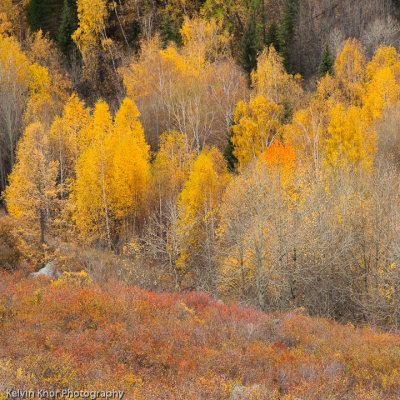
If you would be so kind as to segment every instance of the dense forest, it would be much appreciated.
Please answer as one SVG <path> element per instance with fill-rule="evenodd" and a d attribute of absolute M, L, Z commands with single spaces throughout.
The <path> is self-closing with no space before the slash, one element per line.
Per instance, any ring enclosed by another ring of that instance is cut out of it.
<path fill-rule="evenodd" d="M 102 354 L 97 363 L 115 363 L 106 378 L 115 385 L 141 387 L 145 374 L 152 384 L 139 390 L 136 398 L 267 399 L 396 399 L 400 369 L 398 358 L 374 356 L 374 346 L 396 346 L 400 322 L 400 1 L 388 0 L 332 0 L 27 0 L 19 2 L 0 0 L 0 326 L 21 341 L 11 346 L 0 333 L 0 377 L 11 385 L 21 367 L 37 377 L 20 381 L 25 385 L 44 385 L 34 363 L 25 352 L 17 321 L 40 321 L 54 334 L 41 357 L 70 330 L 75 336 L 92 329 L 101 335 L 116 335 L 119 355 Z M 120 342 L 136 336 L 122 323 L 125 314 L 114 315 L 108 297 L 146 331 L 168 325 L 164 338 L 177 337 L 172 320 L 187 321 L 187 342 L 197 343 L 200 328 L 205 350 L 211 353 L 215 343 L 232 341 L 232 352 L 241 359 L 235 371 L 218 370 L 211 357 L 230 357 L 223 347 L 192 364 L 184 353 L 180 362 L 167 352 L 156 355 L 156 337 L 151 358 L 145 345 L 127 357 Z M 101 381 L 87 365 L 86 378 L 74 380 L 68 369 L 78 361 L 72 348 L 65 352 L 64 371 L 48 365 L 46 374 L 63 377 L 77 386 Z M 326 337 L 318 350 L 306 351 L 316 332 L 332 329 L 351 337 L 349 347 L 334 354 L 337 343 Z M 255 360 L 266 350 L 272 364 L 284 356 L 283 365 L 297 363 L 267 382 Z M 351 352 L 359 339 L 365 346 L 372 377 L 369 386 L 355 370 L 364 362 Z M 232 398 L 233 386 L 241 387 L 246 371 L 251 371 L 249 380 L 255 393 Z M 266 327 L 271 316 L 264 313 L 280 313 L 276 319 L 286 333 L 277 339 Z M 210 384 L 210 392 L 199 390 L 199 382 L 177 376 L 185 369 Z M 53 280 L 34 279 L 30 276 L 44 267 L 53 270 Z M 293 318 L 309 333 L 299 339 L 286 339 L 295 332 Z M 40 342 L 41 328 L 37 326 L 26 333 L 27 340 Z M 177 381 L 174 389 L 154 384 L 168 377 Z M 116 324 L 108 333 L 100 309 Z M 323 393 L 316 388 L 329 375 L 331 382 Z M 230 331 L 214 336 L 226 319 Z M 71 315 L 66 315 L 56 298 L 64 299 Z M 332 364 L 329 374 L 323 369 L 325 355 Z M 239 343 L 246 335 L 242 323 L 250 330 L 241 350 Z M 51 326 L 52 309 L 61 316 Z M 250 339 L 257 323 L 259 339 Z M 18 370 L 12 378 L 7 362 Z M 372 333 L 381 328 L 395 335 Z M 134 363 L 130 385 L 127 370 Z M 315 325 L 315 331 L 307 331 L 307 324 Z M 87 310 L 78 308 L 88 300 Z M 80 315 L 77 325 L 69 321 Z M 60 381 L 49 381 L 56 388 Z"/>

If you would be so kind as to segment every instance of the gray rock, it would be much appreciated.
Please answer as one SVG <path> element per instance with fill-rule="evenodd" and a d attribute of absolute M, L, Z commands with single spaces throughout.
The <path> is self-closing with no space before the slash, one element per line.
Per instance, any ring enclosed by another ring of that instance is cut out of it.
<path fill-rule="evenodd" d="M 251 397 L 252 392 L 261 390 L 260 389 L 260 385 L 253 385 L 250 387 L 242 386 L 238 385 L 234 385 L 231 392 L 230 399 L 233 400 L 245 400 L 249 398 L 250 395 Z"/>
<path fill-rule="evenodd" d="M 52 262 L 50 262 L 47 264 L 42 268 L 38 271 L 34 273 L 32 273 L 32 276 L 36 277 L 40 276 L 44 276 L 50 278 L 58 278 L 61 276 L 61 272 L 56 270 L 56 265 Z"/>

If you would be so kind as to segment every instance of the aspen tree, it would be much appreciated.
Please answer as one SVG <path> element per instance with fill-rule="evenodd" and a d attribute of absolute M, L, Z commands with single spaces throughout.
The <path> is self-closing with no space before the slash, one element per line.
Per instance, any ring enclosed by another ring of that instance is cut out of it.
<path fill-rule="evenodd" d="M 112 153 L 112 163 L 110 171 L 110 202 L 113 213 L 117 219 L 132 218 L 133 228 L 136 223 L 144 204 L 146 197 L 150 180 L 149 146 L 146 143 L 143 128 L 139 120 L 140 114 L 135 103 L 127 97 L 123 102 L 116 116 L 112 135 L 107 138 L 106 143 L 107 152 Z"/>
<path fill-rule="evenodd" d="M 287 73 L 283 64 L 283 59 L 274 48 L 273 45 L 263 51 L 258 58 L 257 69 L 251 73 L 251 79 L 253 87 L 257 95 L 262 95 L 278 104 L 282 105 L 286 102 L 292 103 L 292 104 L 301 102 L 302 91 L 298 81 L 299 75 L 293 76 Z"/>
<path fill-rule="evenodd" d="M 18 146 L 16 155 L 17 161 L 13 170 L 9 178 L 9 184 L 5 192 L 5 197 L 8 210 L 13 217 L 25 227 L 28 231 L 36 233 L 40 238 L 40 243 L 44 244 L 46 240 L 46 234 L 51 226 L 55 214 L 57 209 L 57 194 L 58 190 L 57 185 L 58 165 L 58 161 L 52 161 L 49 143 L 49 138 L 44 126 L 39 122 L 28 125 Z"/>
<path fill-rule="evenodd" d="M 377 132 L 372 131 L 367 122 L 362 117 L 362 110 L 358 107 L 352 106 L 346 111 L 343 105 L 339 104 L 331 110 L 331 121 L 328 128 L 329 136 L 326 141 L 326 166 L 333 169 L 340 168 L 347 170 L 354 167 L 369 168 L 372 166 L 373 159 L 376 149 L 375 137 Z"/>
<path fill-rule="evenodd" d="M 154 161 L 153 166 L 153 180 L 154 190 L 158 198 L 156 201 L 158 201 L 160 213 L 167 200 L 175 200 L 182 189 L 185 182 L 188 178 L 195 154 L 187 149 L 184 136 L 176 131 L 172 131 L 163 133 L 160 138 L 160 148 Z"/>
<path fill-rule="evenodd" d="M 264 151 L 270 146 L 277 136 L 280 126 L 280 122 L 283 111 L 283 107 L 277 104 L 273 101 L 261 95 L 258 95 L 250 100 L 249 104 L 240 101 L 235 109 L 232 142 L 235 147 L 234 154 L 238 161 L 238 167 L 242 169 L 252 160 L 254 160 Z"/>
<path fill-rule="evenodd" d="M 71 179 L 75 177 L 75 167 L 80 153 L 84 150 L 87 145 L 84 129 L 88 127 L 90 122 L 90 110 L 84 107 L 83 102 L 74 93 L 65 104 L 62 116 L 55 118 L 52 123 L 49 134 L 54 155 L 59 161 L 60 171 L 60 176 L 61 198 L 67 190 L 65 186 Z"/>
<path fill-rule="evenodd" d="M 365 81 L 366 65 L 365 50 L 361 44 L 355 39 L 348 39 L 345 44 L 342 50 L 337 57 L 334 65 L 335 77 L 348 103 L 358 107 L 361 103 L 361 98 L 364 87 Z"/>
<path fill-rule="evenodd" d="M 0 35 L 0 69 L 2 72 L 0 75 L 0 158 L 1 162 L 0 169 L 0 190 L 3 189 L 6 181 L 6 176 L 12 168 L 15 162 L 14 154 L 16 145 L 23 131 L 23 116 L 29 92 L 28 88 L 29 78 L 29 63 L 27 58 L 21 50 L 17 41 L 13 38 Z M 9 166 L 4 168 L 7 164 Z"/>
<path fill-rule="evenodd" d="M 180 195 L 179 206 L 182 214 L 181 231 L 185 232 L 188 251 L 181 254 L 178 264 L 184 271 L 192 266 L 192 271 L 197 278 L 200 285 L 205 288 L 215 286 L 214 278 L 216 273 L 215 258 L 215 232 L 217 228 L 218 211 L 223 193 L 230 179 L 226 164 L 221 153 L 215 148 L 209 149 L 205 148 L 194 163 L 189 177 Z M 190 225 L 190 230 L 185 228 Z"/>
<path fill-rule="evenodd" d="M 82 235 L 89 242 L 100 239 L 105 240 L 109 248 L 112 248 L 111 225 L 110 195 L 108 190 L 109 180 L 108 173 L 112 163 L 112 154 L 108 153 L 105 145 L 106 137 L 111 134 L 113 128 L 112 123 L 112 119 L 107 105 L 103 102 L 97 102 L 94 112 L 93 119 L 87 132 L 90 137 L 90 144 L 78 159 L 76 167 L 76 180 L 74 183 L 74 191 L 73 195 L 75 206 L 75 211 L 74 220 Z"/>

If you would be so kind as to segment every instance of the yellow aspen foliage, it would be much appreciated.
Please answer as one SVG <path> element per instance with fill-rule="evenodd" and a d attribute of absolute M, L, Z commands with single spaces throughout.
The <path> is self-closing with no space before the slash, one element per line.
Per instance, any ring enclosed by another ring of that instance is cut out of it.
<path fill-rule="evenodd" d="M 50 146 L 53 155 L 56 160 L 57 158 L 59 162 L 60 174 L 60 188 L 61 198 L 65 197 L 64 196 L 64 187 L 66 174 L 72 170 L 69 160 L 70 158 L 67 145 L 64 135 L 63 126 L 63 122 L 60 117 L 56 117 L 53 121 L 49 131 L 49 138 Z"/>
<path fill-rule="evenodd" d="M 12 8 L 12 0 L 0 0 L 0 12 L 5 12 Z"/>
<path fill-rule="evenodd" d="M 273 46 L 270 46 L 264 50 L 258 58 L 257 66 L 257 70 L 253 71 L 251 75 L 252 86 L 257 94 L 265 97 L 273 101 L 278 104 L 282 104 L 286 101 L 296 105 L 301 100 L 302 90 L 299 84 L 301 78 L 298 74 L 294 77 L 287 73 L 283 64 L 283 59 L 275 49 Z"/>
<path fill-rule="evenodd" d="M 86 134 L 86 148 L 79 157 L 76 167 L 76 180 L 74 184 L 73 198 L 75 205 L 75 214 L 74 219 L 82 235 L 90 242 L 97 240 L 105 240 L 109 247 L 113 247 L 113 240 L 121 221 L 129 217 L 135 222 L 139 212 L 142 208 L 148 186 L 150 175 L 149 148 L 144 139 L 143 128 L 138 120 L 139 114 L 135 104 L 130 99 L 125 99 L 116 117 L 114 126 L 107 104 L 103 102 L 98 102 L 95 108 L 92 122 L 84 130 Z"/>
<path fill-rule="evenodd" d="M 396 50 L 392 47 L 388 47 L 381 46 L 377 50 L 373 58 L 366 68 L 367 86 L 363 98 L 363 109 L 365 118 L 371 122 L 376 121 L 382 117 L 384 111 L 392 107 L 398 102 L 400 94 L 400 57 Z"/>
<path fill-rule="evenodd" d="M 71 129 L 73 140 L 79 142 L 77 138 L 79 132 L 83 127 L 87 126 L 90 120 L 90 109 L 85 107 L 84 102 L 79 99 L 78 95 L 74 93 L 70 97 L 64 107 L 63 114 L 63 119 L 65 122 Z"/>
<path fill-rule="evenodd" d="M 74 183 L 74 189 L 73 198 L 75 209 L 74 216 L 74 220 L 78 228 L 82 235 L 89 243 L 95 240 L 105 240 L 110 248 L 112 246 L 111 237 L 111 222 L 110 209 L 109 180 L 108 176 L 112 163 L 112 154 L 109 154 L 105 146 L 105 138 L 112 133 L 112 119 L 107 105 L 103 102 L 98 102 L 96 105 L 92 122 L 87 130 L 87 146 L 78 159 L 76 167 L 76 179 Z"/>
<path fill-rule="evenodd" d="M 12 0 L 0 0 L 0 34 L 11 32 L 13 31 L 13 27 L 10 18 L 10 14 L 13 8 Z"/>
<path fill-rule="evenodd" d="M 14 37 L 7 37 L 0 34 L 0 59 L 1 69 L 3 72 L 0 78 L 3 86 L 8 80 L 10 83 L 27 85 L 28 79 L 28 67 L 29 67 L 27 58 L 21 50 L 19 43 L 15 39 Z"/>
<path fill-rule="evenodd" d="M 135 62 L 130 64 L 129 68 L 121 68 L 121 72 L 123 76 L 123 80 L 127 93 L 128 97 L 136 101 L 138 97 L 150 95 L 155 89 L 157 85 L 157 76 L 160 71 L 161 65 L 161 56 L 159 50 L 159 39 L 157 36 L 142 44 L 140 52 L 139 62 Z M 148 68 L 149 65 L 153 65 L 153 68 Z"/>
<path fill-rule="evenodd" d="M 162 59 L 166 65 L 170 66 L 171 72 L 176 71 L 182 74 L 187 78 L 192 75 L 198 77 L 201 71 L 203 64 L 190 61 L 183 56 L 174 46 L 168 46 L 165 50 L 161 50 L 160 53 Z M 199 56 L 201 59 L 202 57 L 200 54 Z"/>
<path fill-rule="evenodd" d="M 329 137 L 326 141 L 326 166 L 330 169 L 340 168 L 347 170 L 355 167 L 359 167 L 363 169 L 369 169 L 372 165 L 373 160 L 376 149 L 375 137 L 377 132 L 372 131 L 368 124 L 362 117 L 362 111 L 359 107 L 351 106 L 346 112 L 343 105 L 339 104 L 331 110 L 331 121 L 328 128 Z"/>
<path fill-rule="evenodd" d="M 340 103 L 344 103 L 346 99 L 343 94 L 339 87 L 337 79 L 329 74 L 327 74 L 318 81 L 316 91 L 314 97 L 314 102 L 319 104 L 320 108 L 324 108 L 327 110 L 331 109 L 335 104 Z"/>
<path fill-rule="evenodd" d="M 226 163 L 221 153 L 215 148 L 209 149 L 205 148 L 197 158 L 193 164 L 189 177 L 180 195 L 178 206 L 180 213 L 180 219 L 178 226 L 177 234 L 185 244 L 181 247 L 187 249 L 181 252 L 176 264 L 180 275 L 188 271 L 189 266 L 196 256 L 200 257 L 204 257 L 206 265 L 210 262 L 209 254 L 215 240 L 216 223 L 223 194 L 230 180 L 231 176 L 227 170 Z"/>
<path fill-rule="evenodd" d="M 217 61 L 226 57 L 228 53 L 229 35 L 222 27 L 222 23 L 217 21 L 213 18 L 207 20 L 197 17 L 192 19 L 185 17 L 182 27 L 180 31 L 184 44 L 183 48 L 179 51 L 173 46 L 169 46 L 164 50 L 160 51 L 162 58 L 174 66 L 175 69 L 190 76 L 198 76 L 208 67 Z"/>
<path fill-rule="evenodd" d="M 83 147 L 88 146 L 94 141 L 98 140 L 103 141 L 108 134 L 112 132 L 113 128 L 112 117 L 108 105 L 104 101 L 100 101 L 96 103 L 91 122 L 87 128 L 82 133 L 81 138 L 81 142 Z"/>
<path fill-rule="evenodd" d="M 21 50 L 19 43 L 12 37 L 8 37 L 0 35 L 0 108 L 2 117 L 0 123 L 0 146 L 3 150 L 3 152 L 7 152 L 9 161 L 11 168 L 14 164 L 14 153 L 16 144 L 20 134 L 20 130 L 26 105 L 27 98 L 29 94 L 28 86 L 29 78 L 29 63 L 26 56 Z"/>
<path fill-rule="evenodd" d="M 79 27 L 74 33 L 72 37 L 80 51 L 84 54 L 94 45 L 98 42 L 101 32 L 104 28 L 104 21 L 108 14 L 107 5 L 105 0 L 77 0 L 77 6 L 79 22 Z"/>
<path fill-rule="evenodd" d="M 371 82 L 368 84 L 365 95 L 363 98 L 363 111 L 365 118 L 371 122 L 376 121 L 382 117 L 384 109 L 388 109 L 396 104 L 400 98 L 400 87 L 395 78 L 394 72 L 389 66 L 376 72 Z"/>
<path fill-rule="evenodd" d="M 110 171 L 110 195 L 111 207 L 116 218 L 124 218 L 130 216 L 137 217 L 139 212 L 142 208 L 148 188 L 150 177 L 149 148 L 145 141 L 143 128 L 138 118 L 140 114 L 134 102 L 127 98 L 123 102 L 117 114 L 115 119 L 113 135 L 109 137 L 106 145 L 108 150 L 112 155 L 112 165 Z"/>
<path fill-rule="evenodd" d="M 247 176 L 240 174 L 232 179 L 225 192 L 221 203 L 220 216 L 220 223 L 217 235 L 222 257 L 219 267 L 220 271 L 219 290 L 224 295 L 228 296 L 233 294 L 244 299 L 250 290 L 255 279 L 256 272 L 251 259 L 251 233 L 250 229 L 251 217 L 249 214 L 250 209 L 247 205 L 245 199 L 247 192 L 247 187 L 250 181 Z"/>
<path fill-rule="evenodd" d="M 198 218 L 202 220 L 209 218 L 215 218 L 215 214 L 217 210 L 225 188 L 230 179 L 230 175 L 227 170 L 226 163 L 221 153 L 216 148 L 208 149 L 206 147 L 194 162 L 192 168 L 190 175 L 180 195 L 180 206 L 193 218 Z"/>
<path fill-rule="evenodd" d="M 110 94 L 114 90 L 116 67 L 114 52 L 114 45 L 112 39 L 107 36 L 106 29 L 106 24 L 109 13 L 106 0 L 77 0 L 77 7 L 79 24 L 77 30 L 73 33 L 72 38 L 76 44 L 82 56 L 83 65 L 82 76 L 92 85 L 94 92 Z M 112 64 L 112 70 L 109 69 Z"/>
<path fill-rule="evenodd" d="M 25 117 L 28 122 L 38 120 L 44 124 L 49 124 L 52 116 L 53 115 L 51 93 L 51 82 L 47 68 L 41 66 L 35 63 L 29 67 L 29 88 L 30 96 Z"/>
<path fill-rule="evenodd" d="M 221 124 L 221 120 L 225 122 L 225 116 L 221 115 L 219 106 L 222 100 L 216 96 L 216 88 L 224 84 L 221 74 L 222 70 L 217 68 L 217 62 L 208 67 L 201 65 L 200 66 L 185 53 L 185 49 L 179 51 L 172 46 L 161 52 L 163 68 L 161 72 L 163 76 L 158 79 L 158 89 L 162 97 L 156 100 L 153 104 L 157 105 L 162 100 L 160 112 L 156 115 L 157 120 L 164 118 L 165 124 L 162 128 L 162 131 L 174 129 L 185 135 L 189 150 L 196 149 L 199 153 L 207 143 L 216 144 L 222 137 L 221 133 L 226 132 L 226 125 Z M 237 98 L 238 94 L 234 88 L 230 96 Z M 232 98 L 228 98 L 227 102 L 232 102 Z"/>
<path fill-rule="evenodd" d="M 285 125 L 283 129 L 283 136 L 286 143 L 290 143 L 295 150 L 298 158 L 303 161 L 303 166 L 311 162 L 313 166 L 314 170 L 318 170 L 323 161 L 325 141 L 327 137 L 327 128 L 330 116 L 329 113 L 330 109 L 328 108 L 330 103 L 329 99 L 325 101 L 321 98 L 316 97 L 306 109 L 300 110 L 293 115 L 292 123 Z"/>
<path fill-rule="evenodd" d="M 140 113 L 136 105 L 132 100 L 127 97 L 122 103 L 118 112 L 115 117 L 114 126 L 114 134 L 120 139 L 129 134 L 130 135 L 134 136 L 138 143 L 143 144 L 145 143 L 144 131 L 140 121 L 139 122 Z"/>
<path fill-rule="evenodd" d="M 65 149 L 68 153 L 68 158 L 72 158 L 76 161 L 80 153 L 80 149 L 85 147 L 87 139 L 84 134 L 83 129 L 90 126 L 89 125 L 91 121 L 90 109 L 85 107 L 84 104 L 75 93 L 70 96 L 64 107 L 63 113 L 57 124 L 61 131 L 51 129 L 54 138 L 64 143 Z"/>
<path fill-rule="evenodd" d="M 360 105 L 365 83 L 366 65 L 365 50 L 361 43 L 355 39 L 348 39 L 345 44 L 342 50 L 338 55 L 335 61 L 334 67 L 336 80 L 348 103 L 354 105 Z"/>
<path fill-rule="evenodd" d="M 367 81 L 373 80 L 376 74 L 383 69 L 387 68 L 396 69 L 399 73 L 400 65 L 400 56 L 394 47 L 380 46 L 376 51 L 372 59 L 368 64 L 366 68 L 366 75 Z"/>
<path fill-rule="evenodd" d="M 142 114 L 141 118 L 146 134 L 146 138 L 153 147 L 158 147 L 161 133 L 174 130 L 184 135 L 189 149 L 196 149 L 199 154 L 205 145 L 225 146 L 225 133 L 229 127 L 233 111 L 236 103 L 246 97 L 247 83 L 244 75 L 236 65 L 227 59 L 223 51 L 217 51 L 211 46 L 214 42 L 219 43 L 224 40 L 219 38 L 220 33 L 211 33 L 217 37 L 207 39 L 205 43 L 198 43 L 201 37 L 202 29 L 208 34 L 207 22 L 198 19 L 198 25 L 204 28 L 194 28 L 197 23 L 188 20 L 185 26 L 187 45 L 179 48 L 170 45 L 165 49 L 159 50 L 159 41 L 155 38 L 142 44 L 139 59 L 135 58 L 129 68 L 121 69 L 128 96 L 134 99 Z"/>
<path fill-rule="evenodd" d="M 54 119 L 50 128 L 49 134 L 51 147 L 55 159 L 58 159 L 60 171 L 60 185 L 61 199 L 68 190 L 66 186 L 70 183 L 70 179 L 75 177 L 75 166 L 81 151 L 81 137 L 83 128 L 88 127 L 91 120 L 89 109 L 85 108 L 83 102 L 74 93 L 65 104 L 62 116 Z"/>
<path fill-rule="evenodd" d="M 271 145 L 277 135 L 281 125 L 280 122 L 283 111 L 283 107 L 277 104 L 272 100 L 261 95 L 257 95 L 256 97 L 252 98 L 248 104 L 244 102 L 239 102 L 234 113 L 234 121 L 232 141 L 235 147 L 234 154 L 238 160 L 238 165 L 242 170 L 250 161 L 255 159 Z"/>
<path fill-rule="evenodd" d="M 16 2 L 12 0 L 0 0 L 0 24 L 2 29 L 0 33 L 4 33 L 7 35 L 12 35 L 16 37 L 26 32 L 26 7 L 29 0 L 23 0 L 19 2 Z"/>
<path fill-rule="evenodd" d="M 50 88 L 49 92 L 52 98 L 54 115 L 60 114 L 70 95 L 72 83 L 62 64 L 58 50 L 52 40 L 40 30 L 31 35 L 27 40 L 26 46 L 27 46 L 26 54 L 31 64 L 37 64 L 47 69 L 50 81 Z"/>
<path fill-rule="evenodd" d="M 167 199 L 175 199 L 182 188 L 189 175 L 192 164 L 195 157 L 195 153 L 191 152 L 187 149 L 186 142 L 184 135 L 175 131 L 163 133 L 160 138 L 160 148 L 154 161 L 153 166 L 153 180 L 154 190 L 157 195 L 159 203 Z"/>
<path fill-rule="evenodd" d="M 109 161 L 105 154 L 104 145 L 100 141 L 85 151 L 78 160 L 76 171 L 77 178 L 74 184 L 74 192 L 73 197 L 75 201 L 75 209 L 74 220 L 83 238 L 89 243 L 99 239 L 106 240 L 107 244 L 111 247 L 111 233 L 110 220 L 109 199 L 105 190 L 106 182 L 105 171 L 109 166 Z"/>
<path fill-rule="evenodd" d="M 113 162 L 110 174 L 110 192 L 111 206 L 116 218 L 124 218 L 132 215 L 136 219 L 139 213 L 142 209 L 147 192 L 150 175 L 149 152 L 149 147 L 146 143 L 142 146 L 137 141 L 133 135 L 127 135 L 118 141 L 113 151 Z"/>
<path fill-rule="evenodd" d="M 29 67 L 29 87 L 32 97 L 35 96 L 39 98 L 48 99 L 49 97 L 49 92 L 50 80 L 47 68 L 41 66 L 37 64 L 34 64 Z"/>
<path fill-rule="evenodd" d="M 182 27 L 180 31 L 184 45 L 183 51 L 187 63 L 197 67 L 199 69 L 207 67 L 219 59 L 227 55 L 229 48 L 229 35 L 227 31 L 223 29 L 222 21 L 218 22 L 215 18 L 211 18 L 208 20 L 197 17 L 192 19 L 185 17 Z"/>
<path fill-rule="evenodd" d="M 5 192 L 5 198 L 8 210 L 13 217 L 27 230 L 41 236 L 40 237 L 41 244 L 45 242 L 45 234 L 51 224 L 51 220 L 55 214 L 57 206 L 57 190 L 58 162 L 52 161 L 50 152 L 49 139 L 44 127 L 40 122 L 36 122 L 27 127 L 23 136 L 19 142 L 16 155 L 17 161 L 13 170 L 9 177 L 9 184 Z"/>

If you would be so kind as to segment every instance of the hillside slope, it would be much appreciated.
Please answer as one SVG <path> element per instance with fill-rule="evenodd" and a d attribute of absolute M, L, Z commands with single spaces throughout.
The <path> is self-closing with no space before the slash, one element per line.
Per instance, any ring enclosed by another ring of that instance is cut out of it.
<path fill-rule="evenodd" d="M 37 388 L 82 390 L 124 390 L 126 399 L 322 399 L 390 400 L 399 398 L 400 337 L 367 329 L 357 329 L 350 325 L 344 326 L 327 320 L 307 317 L 300 312 L 278 315 L 269 315 L 234 305 L 228 306 L 210 299 L 206 294 L 193 293 L 182 295 L 155 294 L 132 287 L 111 287 L 103 289 L 88 283 L 84 273 L 53 282 L 4 275 L 0 280 L 0 393 L 10 388 Z"/>
<path fill-rule="evenodd" d="M 294 38 L 290 50 L 290 58 L 296 69 L 306 77 L 314 74 L 321 60 L 321 54 L 326 42 L 330 44 L 335 56 L 340 50 L 345 38 L 357 38 L 365 45 L 369 56 L 381 45 L 397 46 L 399 35 L 399 26 L 396 16 L 397 12 L 394 0 L 369 0 L 365 2 L 360 2 L 349 0 L 317 0 L 301 0 L 297 20 Z"/>

